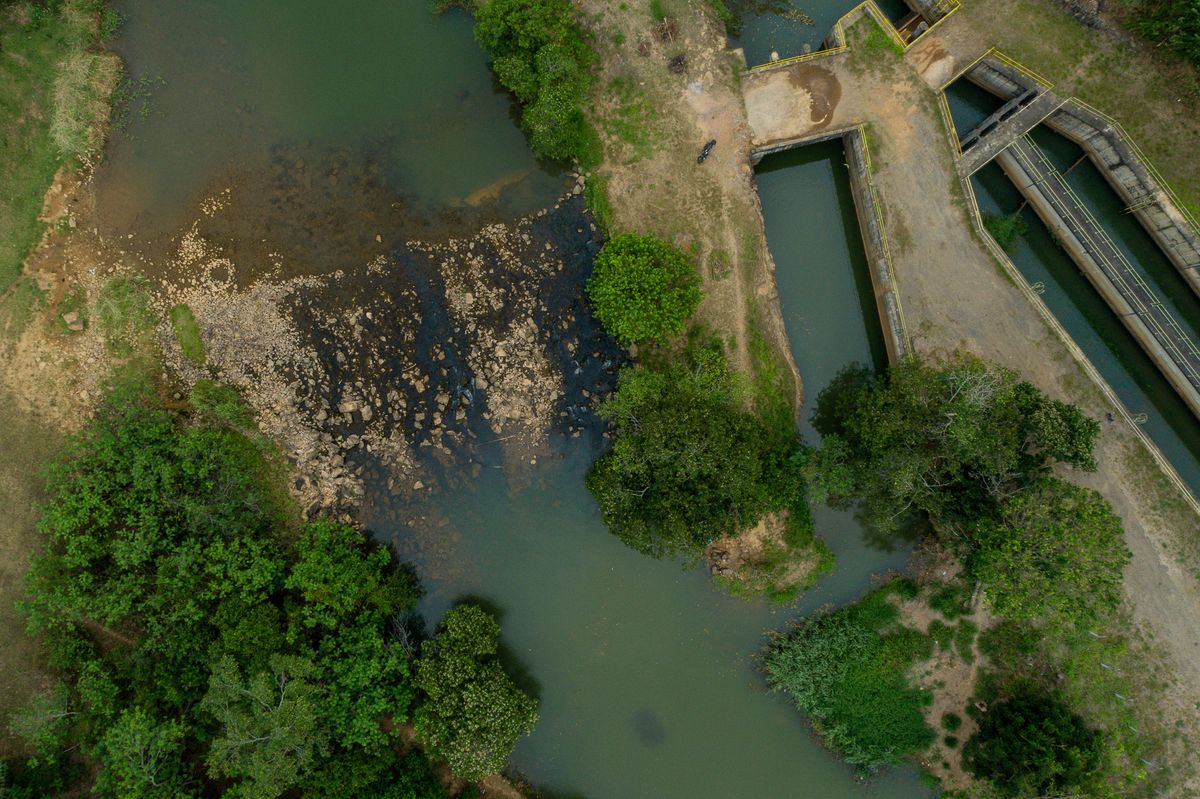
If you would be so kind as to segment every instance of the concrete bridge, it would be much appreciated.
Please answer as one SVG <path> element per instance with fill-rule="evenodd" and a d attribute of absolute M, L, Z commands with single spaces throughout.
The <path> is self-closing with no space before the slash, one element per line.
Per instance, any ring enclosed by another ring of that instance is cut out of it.
<path fill-rule="evenodd" d="M 1029 88 L 1009 101 L 959 141 L 963 153 L 957 163 L 958 172 L 964 178 L 969 177 L 993 159 L 999 153 L 1023 137 L 1044 121 L 1066 102 L 1049 91 Z"/>

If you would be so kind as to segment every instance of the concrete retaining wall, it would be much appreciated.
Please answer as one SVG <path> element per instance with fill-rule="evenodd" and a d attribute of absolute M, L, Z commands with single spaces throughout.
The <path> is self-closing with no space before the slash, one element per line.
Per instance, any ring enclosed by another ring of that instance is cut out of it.
<path fill-rule="evenodd" d="M 1146 230 L 1176 267 L 1195 292 L 1200 296 L 1200 233 L 1192 227 L 1130 143 L 1103 117 L 1074 100 L 1069 100 L 1044 121 L 1050 128 L 1072 140 L 1082 148 Z M 1037 84 L 1020 71 L 994 58 L 986 58 L 965 75 L 968 79 L 1006 101 L 1029 88 L 1036 88 Z"/>
<path fill-rule="evenodd" d="M 894 364 L 909 353 L 907 336 L 889 260 L 882 219 L 878 215 L 873 195 L 865 141 L 860 129 L 856 128 L 845 134 L 844 141 L 851 188 L 868 263 L 871 280 L 885 340 L 889 361 Z"/>

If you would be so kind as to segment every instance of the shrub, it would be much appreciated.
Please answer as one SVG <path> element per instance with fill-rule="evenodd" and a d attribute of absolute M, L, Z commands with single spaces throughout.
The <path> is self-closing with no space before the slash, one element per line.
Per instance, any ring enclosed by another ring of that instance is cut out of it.
<path fill-rule="evenodd" d="M 755 525 L 764 513 L 791 506 L 797 514 L 806 515 L 795 460 L 800 448 L 793 431 L 783 436 L 743 409 L 718 342 L 705 347 L 693 346 L 682 360 L 669 366 L 640 366 L 622 371 L 617 392 L 598 409 L 601 416 L 615 422 L 614 448 L 595 462 L 587 477 L 587 486 L 597 500 L 607 527 L 628 545 L 650 555 L 697 555 L 713 539 Z"/>
<path fill-rule="evenodd" d="M 1131 556 L 1125 544 L 1121 522 L 1107 501 L 1096 492 L 1053 478 L 1048 478 L 1001 503 L 999 519 L 984 519 L 975 528 L 976 549 L 970 558 L 971 571 L 981 582 L 996 612 L 1013 619 L 1035 619 L 1049 616 L 1056 620 L 1073 623 L 1089 622 L 1120 604 L 1123 568 Z"/>
<path fill-rule="evenodd" d="M 476 38 L 492 60 L 492 68 L 500 82 L 514 94 L 523 107 L 522 124 L 529 136 L 532 148 L 538 156 L 555 160 L 577 159 L 583 162 L 589 146 L 589 133 L 582 107 L 587 98 L 592 82 L 591 65 L 595 58 L 567 0 L 489 0 L 473 3 Z"/>
<path fill-rule="evenodd" d="M 1019 211 L 1006 215 L 985 214 L 983 218 L 984 227 L 1000 247 L 1006 252 L 1011 254 L 1014 250 L 1018 240 L 1026 234 L 1028 227 L 1026 222 Z"/>
<path fill-rule="evenodd" d="M 537 720 L 537 702 L 519 689 L 504 671 L 496 657 L 499 644 L 499 625 L 489 613 L 476 605 L 464 604 L 454 608 L 446 614 L 437 634 L 423 646 L 415 681 L 424 696 L 414 715 L 416 734 L 430 756 L 447 762 L 457 776 L 475 781 L 500 770 L 519 738 L 532 732 Z"/>
<path fill-rule="evenodd" d="M 1134 16 L 1131 27 L 1154 42 L 1156 47 L 1165 46 L 1174 53 L 1200 67 L 1200 5 L 1193 0 L 1148 0 Z"/>
<path fill-rule="evenodd" d="M 898 609 L 887 600 L 895 586 L 888 586 L 841 610 L 810 617 L 770 644 L 763 663 L 773 689 L 787 692 L 800 709 L 809 714 L 817 731 L 829 746 L 841 752 L 850 763 L 869 768 L 898 762 L 905 755 L 924 749 L 937 738 L 924 720 L 922 709 L 930 700 L 928 692 L 910 687 L 904 675 L 916 661 L 931 654 L 931 642 L 926 635 L 898 624 Z"/>
<path fill-rule="evenodd" d="M 1033 693 L 1022 693 L 994 704 L 981 716 L 979 729 L 963 749 L 965 766 L 976 776 L 990 781 L 1002 794 L 1013 797 L 1061 795 L 1085 788 L 1092 783 L 1101 764 L 1104 749 L 1102 734 L 1085 726 L 1085 721 L 1062 702 L 1052 696 Z"/>
<path fill-rule="evenodd" d="M 587 292 L 596 316 L 608 331 L 624 344 L 646 341 L 662 341 L 681 332 L 700 301 L 699 277 L 691 258 L 676 248 L 652 236 L 623 234 L 608 241 L 597 257 L 593 273 L 587 284 Z"/>

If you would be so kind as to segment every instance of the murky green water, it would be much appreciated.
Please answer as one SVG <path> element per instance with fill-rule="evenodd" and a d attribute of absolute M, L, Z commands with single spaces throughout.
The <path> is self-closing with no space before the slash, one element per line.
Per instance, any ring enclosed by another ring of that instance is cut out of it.
<path fill-rule="evenodd" d="M 752 66 L 769 62 L 773 51 L 778 53 L 781 59 L 821 49 L 821 44 L 830 33 L 837 20 L 857 5 L 857 0 L 788 0 L 791 7 L 811 18 L 813 24 L 807 24 L 787 14 L 744 14 L 741 35 L 730 42 L 730 46 L 743 48 L 747 63 Z M 902 0 L 876 0 L 882 9 L 894 22 L 911 13 L 908 5 Z"/>
<path fill-rule="evenodd" d="M 126 20 L 112 47 L 124 58 L 135 90 L 125 131 L 117 131 L 97 181 L 104 217 L 116 232 L 161 233 L 191 221 L 184 217 L 198 198 L 272 166 L 281 146 L 295 159 L 308 160 L 310 193 L 329 189 L 331 166 L 319 163 L 333 151 L 350 164 L 369 162 L 376 185 L 423 210 L 465 205 L 466 197 L 500 180 L 507 184 L 497 197 L 502 214 L 524 213 L 548 203 L 562 188 L 562 180 L 538 167 L 519 129 L 510 123 L 510 97 L 497 89 L 471 31 L 471 18 L 456 10 L 435 18 L 425 0 L 359 0 L 351 6 L 331 0 L 195 0 L 161 3 L 144 0 L 118 0 L 114 4 Z"/>
<path fill-rule="evenodd" d="M 180 3 L 119 2 L 127 21 L 117 45 L 135 77 L 163 77 L 151 90 L 147 114 L 114 139 L 98 178 L 104 224 L 114 233 L 137 232 L 139 243 L 190 224 L 199 198 L 232 186 L 236 222 L 202 218 L 201 232 L 231 248 L 239 268 L 263 271 L 278 247 L 325 270 L 344 263 L 360 268 L 369 254 L 401 241 L 411 228 L 478 221 L 463 199 L 500 179 L 505 186 L 480 206 L 480 218 L 510 216 L 548 204 L 562 188 L 561 178 L 538 168 L 511 118 L 508 98 L 497 92 L 463 15 L 430 16 L 424 0 L 369 0 L 359 4 L 205 1 Z M 906 552 L 874 550 L 849 516 L 819 512 L 818 527 L 840 558 L 837 570 L 796 607 L 783 609 L 724 596 L 700 568 L 645 558 L 626 548 L 605 530 L 582 481 L 599 443 L 587 436 L 554 441 L 556 455 L 524 475 L 505 475 L 500 454 L 482 444 L 471 456 L 484 467 L 474 481 L 465 462 L 459 486 L 420 511 L 446 520 L 433 555 L 416 561 L 429 592 L 422 607 L 432 624 L 451 603 L 469 597 L 489 603 L 503 615 L 505 657 L 543 704 L 539 728 L 515 751 L 511 763 L 537 785 L 586 797 L 781 797 L 906 799 L 926 795 L 912 770 L 889 771 L 864 782 L 816 741 L 799 713 L 781 697 L 768 693 L 753 661 L 765 634 L 822 603 L 844 603 L 866 590 L 872 574 L 902 565 Z M 785 170 L 763 172 L 764 201 L 798 359 L 809 381 L 810 397 L 849 360 L 882 361 L 882 345 L 858 265 L 857 232 L 836 149 L 825 148 Z M 393 520 L 413 510 L 391 504 L 383 485 L 368 485 L 367 520 L 377 534 L 409 551 L 417 533 Z M 343 303 L 365 292 L 377 307 L 393 277 L 385 274 L 336 288 Z M 576 204 L 545 218 L 587 235 Z M 436 284 L 419 297 L 425 320 L 441 316 Z M 320 315 L 321 297 L 306 295 L 299 311 Z"/>
<path fill-rule="evenodd" d="M 1004 103 L 1001 99 L 979 86 L 964 78 L 960 78 L 948 87 L 945 93 L 955 125 L 956 132 L 960 139 L 974 129 L 989 116 L 1001 108 Z"/>

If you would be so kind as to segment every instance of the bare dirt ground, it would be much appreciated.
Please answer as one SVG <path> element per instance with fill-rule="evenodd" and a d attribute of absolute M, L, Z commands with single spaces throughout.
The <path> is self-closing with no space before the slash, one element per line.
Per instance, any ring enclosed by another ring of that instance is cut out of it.
<path fill-rule="evenodd" d="M 695 253 L 702 272 L 704 298 L 697 316 L 729 341 L 730 365 L 744 374 L 752 374 L 751 339 L 756 332 L 764 337 L 775 359 L 787 367 L 793 396 L 800 395 L 800 383 L 783 328 L 770 258 L 750 168 L 742 158 L 748 133 L 738 84 L 740 65 L 725 48 L 725 35 L 705 2 L 698 0 L 665 0 L 666 23 L 656 24 L 646 4 L 617 4 L 602 0 L 582 0 L 577 4 L 600 52 L 601 70 L 594 96 L 593 116 L 604 135 L 604 165 L 599 171 L 608 183 L 616 230 L 658 234 Z M 718 143 L 704 165 L 695 160 L 703 145 L 713 138 Z M 680 72 L 671 72 L 669 61 L 681 56 Z"/>

